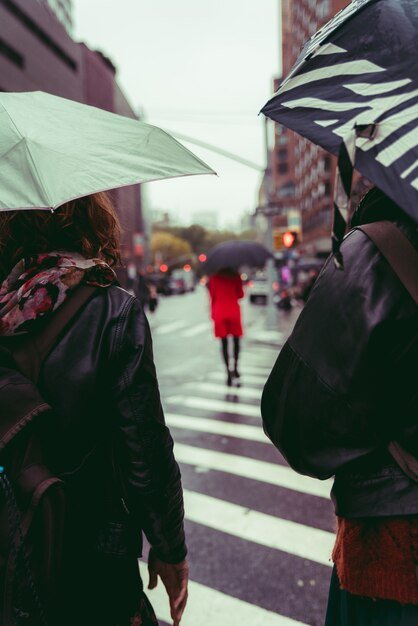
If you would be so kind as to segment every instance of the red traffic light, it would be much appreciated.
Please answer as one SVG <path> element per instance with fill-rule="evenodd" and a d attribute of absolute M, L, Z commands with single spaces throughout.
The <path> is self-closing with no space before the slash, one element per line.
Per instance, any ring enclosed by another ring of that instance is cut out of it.
<path fill-rule="evenodd" d="M 168 266 L 166 264 L 162 264 L 161 266 L 160 264 L 160 271 L 164 273 L 168 271 Z"/>
<path fill-rule="evenodd" d="M 198 258 L 201 263 L 204 263 L 206 261 L 207 257 L 205 254 L 200 254 Z"/>
<path fill-rule="evenodd" d="M 191 265 L 189 264 L 185 264 L 183 268 L 185 272 L 190 272 L 191 270 Z"/>
<path fill-rule="evenodd" d="M 297 233 L 296 233 L 292 231 L 288 231 L 283 234 L 283 244 L 285 248 L 291 248 L 295 246 L 297 242 Z"/>

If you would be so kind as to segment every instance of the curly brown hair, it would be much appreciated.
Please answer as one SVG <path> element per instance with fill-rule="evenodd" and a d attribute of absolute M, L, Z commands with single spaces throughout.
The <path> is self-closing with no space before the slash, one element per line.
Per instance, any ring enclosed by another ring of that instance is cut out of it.
<path fill-rule="evenodd" d="M 107 193 L 101 192 L 67 202 L 53 212 L 45 210 L 29 210 L 0 212 L 0 279 L 3 280 L 20 259 L 41 253 L 56 250 L 80 253 L 87 258 L 101 258 L 111 266 L 115 266 L 121 263 L 120 243 L 121 239 L 121 226 L 115 209 Z"/>

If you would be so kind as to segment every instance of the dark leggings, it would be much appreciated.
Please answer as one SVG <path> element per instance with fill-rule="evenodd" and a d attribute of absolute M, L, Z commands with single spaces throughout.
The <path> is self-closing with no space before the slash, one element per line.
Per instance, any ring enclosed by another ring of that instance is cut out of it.
<path fill-rule="evenodd" d="M 225 364 L 228 371 L 229 371 L 229 360 L 228 341 L 228 337 L 221 338 L 222 346 L 222 352 Z M 235 370 L 237 370 L 240 350 L 240 337 L 233 336 L 234 358 Z"/>

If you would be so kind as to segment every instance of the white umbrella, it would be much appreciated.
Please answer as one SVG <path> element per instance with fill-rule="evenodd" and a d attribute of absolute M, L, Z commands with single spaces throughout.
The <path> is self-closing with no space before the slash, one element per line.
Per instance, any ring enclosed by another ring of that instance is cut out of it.
<path fill-rule="evenodd" d="M 202 174 L 216 174 L 211 168 L 166 132 L 149 124 L 42 92 L 0 93 L 0 210 L 9 210 L 37 208 L 53 209 L 70 200 L 97 192 L 148 181 L 182 176 Z"/>

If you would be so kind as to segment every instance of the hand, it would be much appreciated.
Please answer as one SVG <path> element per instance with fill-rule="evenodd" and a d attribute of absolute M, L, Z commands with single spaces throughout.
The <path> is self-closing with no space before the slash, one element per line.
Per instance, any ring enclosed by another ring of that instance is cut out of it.
<path fill-rule="evenodd" d="M 172 564 L 166 563 L 158 559 L 151 547 L 148 559 L 148 564 L 149 580 L 148 589 L 153 589 L 157 586 L 158 580 L 158 576 L 160 576 L 169 597 L 171 616 L 173 620 L 173 626 L 179 626 L 187 602 L 188 594 L 188 585 L 189 569 L 188 562 L 185 560 L 177 564 Z"/>

